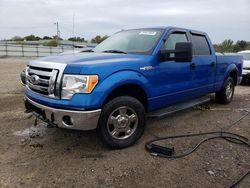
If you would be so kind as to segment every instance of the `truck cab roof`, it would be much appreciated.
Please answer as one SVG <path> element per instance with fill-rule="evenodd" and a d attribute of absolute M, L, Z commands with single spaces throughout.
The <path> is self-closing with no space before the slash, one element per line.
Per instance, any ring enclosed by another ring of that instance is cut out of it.
<path fill-rule="evenodd" d="M 201 31 L 190 29 L 178 27 L 170 26 L 158 26 L 156 27 L 141 28 L 136 28 L 139 29 L 156 29 L 171 30 L 183 30 L 191 33 L 203 35 L 207 35 L 207 33 Z"/>

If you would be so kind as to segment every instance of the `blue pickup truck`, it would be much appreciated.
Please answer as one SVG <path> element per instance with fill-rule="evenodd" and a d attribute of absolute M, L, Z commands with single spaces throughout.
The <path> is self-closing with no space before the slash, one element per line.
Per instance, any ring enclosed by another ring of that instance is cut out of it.
<path fill-rule="evenodd" d="M 134 144 L 143 134 L 147 118 L 162 117 L 172 112 L 207 101 L 207 94 L 215 93 L 216 99 L 219 103 L 226 104 L 230 103 L 234 94 L 234 87 L 240 82 L 242 75 L 242 56 L 234 56 L 215 55 L 215 51 L 207 34 L 203 32 L 186 29 L 170 27 L 159 27 L 157 28 L 148 28 L 127 30 L 116 33 L 91 50 L 87 50 L 81 53 L 46 57 L 30 61 L 25 71 L 26 81 L 24 100 L 27 112 L 31 112 L 36 116 L 49 124 L 62 128 L 81 130 L 91 130 L 96 129 L 103 142 L 111 148 L 123 148 Z"/>

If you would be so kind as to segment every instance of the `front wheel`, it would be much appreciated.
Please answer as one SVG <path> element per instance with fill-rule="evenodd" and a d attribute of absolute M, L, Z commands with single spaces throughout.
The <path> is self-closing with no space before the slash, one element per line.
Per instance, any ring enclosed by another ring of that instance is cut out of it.
<path fill-rule="evenodd" d="M 132 97 L 126 96 L 122 96 L 113 99 L 104 105 L 99 121 L 98 126 L 98 132 L 100 137 L 105 144 L 109 147 L 114 149 L 118 149 L 127 147 L 134 144 L 142 135 L 144 131 L 146 122 L 145 110 L 143 105 L 136 99 Z"/>
<path fill-rule="evenodd" d="M 216 93 L 216 99 L 219 103 L 224 104 L 229 104 L 232 100 L 234 95 L 234 91 L 235 85 L 234 81 L 232 77 L 228 77 L 224 83 L 222 89 L 220 91 Z"/>

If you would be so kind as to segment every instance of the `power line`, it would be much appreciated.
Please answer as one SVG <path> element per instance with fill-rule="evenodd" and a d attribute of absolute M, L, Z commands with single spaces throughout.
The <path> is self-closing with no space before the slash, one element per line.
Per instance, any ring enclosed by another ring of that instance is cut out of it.
<path fill-rule="evenodd" d="M 60 27 L 67 31 L 67 32 L 72 34 L 72 29 L 70 29 L 64 26 L 60 25 Z M 81 33 L 76 32 L 74 28 L 74 35 L 73 36 L 79 35 L 77 36 L 83 36 L 83 34 Z"/>

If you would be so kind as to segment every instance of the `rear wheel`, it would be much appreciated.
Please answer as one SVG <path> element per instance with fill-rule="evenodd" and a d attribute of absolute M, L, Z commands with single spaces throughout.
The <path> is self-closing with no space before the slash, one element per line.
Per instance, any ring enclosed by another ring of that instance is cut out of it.
<path fill-rule="evenodd" d="M 220 91 L 216 93 L 216 99 L 219 103 L 224 104 L 229 104 L 232 100 L 234 95 L 234 91 L 235 85 L 234 81 L 232 77 L 228 77 L 224 83 L 222 89 Z"/>
<path fill-rule="evenodd" d="M 123 148 L 127 147 L 134 144 L 142 135 L 144 131 L 146 122 L 145 117 L 145 110 L 143 105 L 136 99 L 132 97 L 126 96 L 122 96 L 113 99 L 106 104 L 103 108 L 99 121 L 98 126 L 98 131 L 99 135 L 102 140 L 108 147 L 116 149 Z"/>

